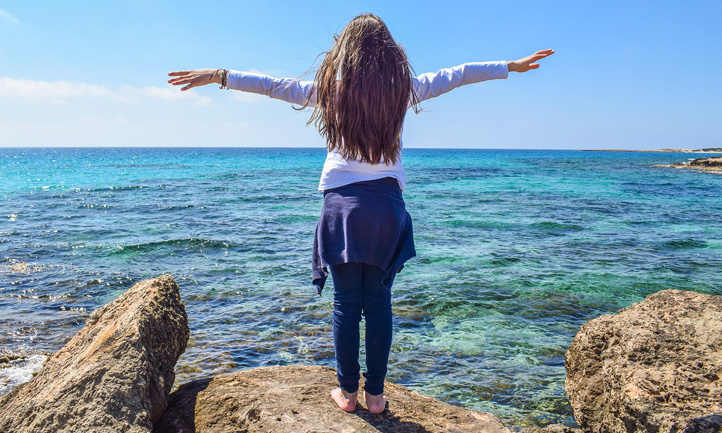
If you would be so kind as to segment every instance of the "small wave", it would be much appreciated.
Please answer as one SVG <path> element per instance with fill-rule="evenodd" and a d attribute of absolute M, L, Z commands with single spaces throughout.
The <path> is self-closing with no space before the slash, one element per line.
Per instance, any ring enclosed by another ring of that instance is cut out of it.
<path fill-rule="evenodd" d="M 212 179 L 219 180 L 233 180 L 244 177 L 248 177 L 242 174 L 238 173 L 227 173 L 229 174 L 225 174 L 213 176 L 209 177 Z"/>
<path fill-rule="evenodd" d="M 544 221 L 546 222 L 541 222 L 530 224 L 530 227 L 554 232 L 577 231 L 583 231 L 584 227 L 578 225 L 553 222 L 549 221 Z"/>
<path fill-rule="evenodd" d="M 92 193 L 97 192 L 120 191 L 131 191 L 143 189 L 154 188 L 158 188 L 162 189 L 166 186 L 162 185 L 157 185 L 152 187 L 147 185 L 120 185 L 118 186 L 112 185 L 107 187 L 85 188 L 72 188 L 66 189 L 66 191 L 79 193 L 84 192 L 88 192 Z"/>
<path fill-rule="evenodd" d="M 496 266 L 509 266 L 522 260 L 518 257 L 507 256 L 509 257 L 498 257 L 489 261 L 489 264 Z"/>
<path fill-rule="evenodd" d="M 276 218 L 276 221 L 279 223 L 291 224 L 292 223 L 311 223 L 315 222 L 318 218 L 318 216 L 314 215 L 290 214 L 282 215 Z"/>
<path fill-rule="evenodd" d="M 44 268 L 43 266 L 39 265 L 30 264 L 22 260 L 14 259 L 9 259 L 4 263 L 0 264 L 0 267 L 8 269 L 12 273 L 22 273 L 27 274 L 33 272 L 37 272 L 43 270 Z"/>
<path fill-rule="evenodd" d="M 130 253 L 151 251 L 168 247 L 172 248 L 191 249 L 198 249 L 202 248 L 209 249 L 227 249 L 232 247 L 231 242 L 199 238 L 185 238 L 181 239 L 175 239 L 119 246 L 116 252 L 121 254 L 126 253 Z"/>
<path fill-rule="evenodd" d="M 166 169 L 170 168 L 175 169 L 185 168 L 189 167 L 188 165 L 180 164 L 153 163 L 119 163 L 115 164 L 100 165 L 96 167 L 101 168 L 159 168 Z"/>
<path fill-rule="evenodd" d="M 708 243 L 704 242 L 706 241 L 689 238 L 685 239 L 679 239 L 665 242 L 661 245 L 665 248 L 670 249 L 700 248 L 706 248 Z"/>
<path fill-rule="evenodd" d="M 0 396 L 6 394 L 17 386 L 30 380 L 33 374 L 41 368 L 48 356 L 37 354 L 30 354 L 26 355 L 9 353 L 0 353 Z"/>
<path fill-rule="evenodd" d="M 477 219 L 461 220 L 456 219 L 454 220 L 443 221 L 442 223 L 454 227 L 462 227 L 484 229 L 508 229 L 513 228 L 518 226 L 517 224 L 501 221 Z"/>
<path fill-rule="evenodd" d="M 195 209 L 193 208 L 205 209 L 205 206 L 201 205 L 187 204 L 179 204 L 177 205 L 158 205 L 158 210 L 164 212 L 171 212 L 180 211 L 188 209 Z"/>

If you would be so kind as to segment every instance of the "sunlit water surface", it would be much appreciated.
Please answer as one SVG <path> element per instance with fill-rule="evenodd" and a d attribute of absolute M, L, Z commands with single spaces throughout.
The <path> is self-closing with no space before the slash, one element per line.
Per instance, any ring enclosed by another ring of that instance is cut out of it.
<path fill-rule="evenodd" d="M 680 161 L 696 154 L 497 150 L 406 150 L 403 156 L 408 176 L 405 198 L 414 222 L 418 255 L 397 278 L 393 292 L 395 332 L 388 379 L 453 404 L 493 413 L 512 426 L 541 426 L 552 422 L 575 425 L 564 391 L 564 354 L 580 326 L 586 321 L 641 301 L 646 295 L 669 287 L 722 295 L 722 176 L 653 166 Z M 310 284 L 310 260 L 313 234 L 323 197 L 316 189 L 324 157 L 323 149 L 0 149 L 0 360 L 0 395 L 31 376 L 47 354 L 58 349 L 81 328 L 89 314 L 137 282 L 169 272 L 177 280 L 189 317 L 191 335 L 187 350 L 177 363 L 177 384 L 208 375 L 268 365 L 307 364 L 334 366 L 331 332 L 331 289 L 319 298 Z"/>

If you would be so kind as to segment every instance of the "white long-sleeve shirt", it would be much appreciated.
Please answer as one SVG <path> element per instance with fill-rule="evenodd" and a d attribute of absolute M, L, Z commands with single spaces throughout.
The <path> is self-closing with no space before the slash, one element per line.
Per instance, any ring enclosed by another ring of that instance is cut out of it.
<path fill-rule="evenodd" d="M 496 79 L 505 79 L 508 75 L 508 64 L 504 61 L 484 62 L 466 63 L 455 67 L 442 69 L 435 73 L 426 73 L 413 78 L 413 90 L 417 96 L 419 102 L 439 96 L 463 85 Z M 395 164 L 372 164 L 355 160 L 347 160 L 335 151 L 329 151 L 322 172 L 318 190 L 322 191 L 335 188 L 352 183 L 390 177 L 396 178 L 402 191 L 405 187 L 406 175 L 400 158 Z M 227 88 L 260 94 L 302 106 L 311 94 L 310 106 L 315 106 L 315 83 L 311 81 L 304 81 L 288 78 L 275 78 L 260 74 L 229 70 Z"/>

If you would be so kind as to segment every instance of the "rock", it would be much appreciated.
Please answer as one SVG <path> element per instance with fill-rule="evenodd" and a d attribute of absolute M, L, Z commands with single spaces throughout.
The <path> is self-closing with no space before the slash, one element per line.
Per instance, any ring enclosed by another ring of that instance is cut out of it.
<path fill-rule="evenodd" d="M 670 167 L 681 168 L 686 168 L 707 171 L 722 172 L 722 156 L 715 156 L 717 157 L 702 158 L 698 158 L 687 162 L 677 163 L 669 165 Z M 665 166 L 663 165 L 656 165 L 659 166 Z"/>
<path fill-rule="evenodd" d="M 708 158 L 698 158 L 691 161 L 689 163 L 690 166 L 713 167 L 722 167 L 722 157 L 712 157 Z"/>
<path fill-rule="evenodd" d="M 685 425 L 688 420 L 722 413 L 722 297 L 675 290 L 666 290 L 649 296 L 643 301 L 612 315 L 605 315 L 582 326 L 566 354 L 566 391 L 579 426 L 586 432 L 669 432 L 673 426 Z"/>
<path fill-rule="evenodd" d="M 170 275 L 138 283 L 115 300 L 95 311 L 89 318 L 84 328 L 46 362 L 41 371 L 30 381 L 16 388 L 0 400 L 0 432 L 69 432 L 108 433 L 127 432 L 136 433 L 152 431 L 152 423 L 159 418 L 165 408 L 174 379 L 174 367 L 178 357 L 185 349 L 189 334 L 185 309 L 181 302 L 178 286 Z"/>
<path fill-rule="evenodd" d="M 328 432 L 465 432 L 512 433 L 493 415 L 465 409 L 440 402 L 398 385 L 386 384 L 385 392 L 389 401 L 388 409 L 380 415 L 373 415 L 361 407 L 354 413 L 345 413 L 330 400 L 329 392 L 337 385 L 335 371 L 331 368 L 316 366 L 275 366 L 227 374 L 185 384 L 171 395 L 168 407 L 155 427 L 155 433 L 291 432 L 295 433 Z"/>
<path fill-rule="evenodd" d="M 554 425 L 549 425 L 543 428 L 529 428 L 521 430 L 521 433 L 582 433 L 582 430 L 561 425 L 556 424 Z"/>

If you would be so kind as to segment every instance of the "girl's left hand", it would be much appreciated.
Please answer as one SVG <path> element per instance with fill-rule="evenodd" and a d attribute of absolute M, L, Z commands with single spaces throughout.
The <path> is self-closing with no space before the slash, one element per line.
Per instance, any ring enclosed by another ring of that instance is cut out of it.
<path fill-rule="evenodd" d="M 526 72 L 530 70 L 539 68 L 539 64 L 535 62 L 551 55 L 555 52 L 551 49 L 544 50 L 538 51 L 532 55 L 526 57 L 518 60 L 508 62 L 508 70 L 511 72 Z"/>

